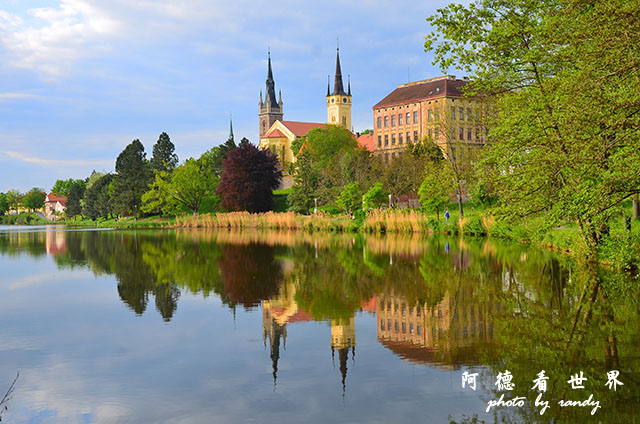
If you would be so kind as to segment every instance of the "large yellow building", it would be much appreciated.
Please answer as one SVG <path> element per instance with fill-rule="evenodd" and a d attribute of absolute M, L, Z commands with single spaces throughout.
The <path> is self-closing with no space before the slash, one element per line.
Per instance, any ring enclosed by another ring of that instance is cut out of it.
<path fill-rule="evenodd" d="M 485 144 L 486 131 L 481 124 L 483 111 L 483 106 L 478 99 L 464 97 L 462 89 L 469 82 L 468 78 L 458 79 L 454 76 L 448 75 L 400 85 L 393 91 L 373 106 L 374 130 L 374 155 L 380 156 L 386 162 L 402 154 L 409 142 L 415 143 L 427 138 L 432 140 L 441 147 L 445 154 L 455 145 L 460 143 L 475 145 Z"/>

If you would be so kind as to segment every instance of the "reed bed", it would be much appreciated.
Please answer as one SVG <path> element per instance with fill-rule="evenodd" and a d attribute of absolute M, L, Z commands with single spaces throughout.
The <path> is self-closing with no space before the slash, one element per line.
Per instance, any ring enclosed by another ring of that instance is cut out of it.
<path fill-rule="evenodd" d="M 301 229 L 301 223 L 298 216 L 292 212 L 281 213 L 269 212 L 256 214 L 252 214 L 248 212 L 229 212 L 231 213 L 203 214 L 196 217 L 190 216 L 176 217 L 176 226 L 186 228 L 228 228 L 233 229 L 246 228 L 288 230 Z"/>
<path fill-rule="evenodd" d="M 406 210 L 389 209 L 385 210 L 373 210 L 368 213 L 363 224 L 364 230 L 368 232 L 379 233 L 430 233 L 431 229 L 429 228 L 427 219 L 422 213 L 414 210 Z"/>

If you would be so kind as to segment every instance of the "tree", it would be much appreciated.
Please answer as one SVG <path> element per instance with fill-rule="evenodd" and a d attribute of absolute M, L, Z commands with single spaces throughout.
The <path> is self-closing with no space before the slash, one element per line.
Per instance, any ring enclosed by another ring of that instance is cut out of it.
<path fill-rule="evenodd" d="M 234 140 L 230 138 L 224 143 L 218 146 L 213 147 L 202 155 L 210 165 L 212 171 L 216 176 L 221 177 L 223 170 L 223 163 L 227 156 L 229 152 L 236 148 L 236 144 Z"/>
<path fill-rule="evenodd" d="M 388 199 L 388 192 L 385 191 L 381 182 L 376 182 L 362 197 L 362 202 L 363 208 L 366 212 L 374 208 L 378 208 L 382 205 L 387 203 Z"/>
<path fill-rule="evenodd" d="M 165 171 L 170 172 L 175 168 L 178 163 L 178 157 L 175 153 L 175 147 L 166 132 L 162 132 L 153 147 L 152 156 L 150 160 L 150 165 L 153 170 L 158 171 Z"/>
<path fill-rule="evenodd" d="M 35 187 L 25 194 L 22 200 L 23 207 L 24 207 L 33 211 L 37 209 L 41 209 L 44 205 L 44 201 L 46 196 L 43 189 Z"/>
<path fill-rule="evenodd" d="M 65 212 L 68 217 L 74 218 L 82 213 L 82 206 L 81 201 L 84 196 L 85 188 L 84 184 L 74 183 L 71 187 L 67 199 Z"/>
<path fill-rule="evenodd" d="M 66 197 L 69 195 L 71 188 L 74 184 L 80 184 L 84 186 L 86 185 L 85 181 L 80 179 L 74 179 L 70 178 L 66 180 L 62 180 L 58 179 L 52 188 L 51 192 L 60 196 Z"/>
<path fill-rule="evenodd" d="M 277 157 L 269 150 L 260 150 L 249 142 L 241 143 L 240 146 L 230 151 L 223 163 L 223 174 L 216 191 L 221 195 L 224 208 L 232 210 L 246 210 L 250 212 L 264 212 L 273 208 L 273 192 L 280 184 L 282 175 Z"/>
<path fill-rule="evenodd" d="M 443 209 L 449 202 L 449 194 L 451 190 L 451 179 L 444 164 L 432 164 L 428 165 L 425 171 L 425 177 L 418 191 L 419 199 L 424 211 L 435 211 L 439 220 L 439 211 Z"/>
<path fill-rule="evenodd" d="M 352 183 L 345 185 L 339 195 L 336 203 L 347 213 L 353 213 L 357 211 L 362 209 L 363 191 L 359 182 L 352 182 Z"/>
<path fill-rule="evenodd" d="M 487 1 L 467 5 L 450 5 L 428 19 L 437 29 L 426 38 L 425 49 L 435 49 L 435 59 L 443 69 L 455 63 L 474 75 L 468 94 L 493 97 L 489 139 L 491 146 L 480 167 L 483 177 L 493 182 L 500 197 L 500 214 L 507 217 L 541 216 L 547 225 L 557 225 L 569 220 L 577 223 L 587 251 L 587 259 L 593 262 L 607 232 L 611 217 L 618 213 L 623 202 L 640 191 L 640 146 L 637 129 L 640 125 L 640 60 L 639 3 L 609 0 L 595 2 L 562 0 L 526 1 Z"/>
<path fill-rule="evenodd" d="M 147 189 L 151 178 L 151 174 L 142 143 L 137 139 L 132 141 L 120 154 L 117 159 L 115 168 L 116 172 L 114 183 L 114 187 L 115 191 L 113 195 L 115 205 L 118 211 L 125 213 L 129 211 L 133 211 L 134 219 L 137 219 L 137 209 L 141 202 L 141 196 Z"/>
<path fill-rule="evenodd" d="M 313 167 L 310 156 L 308 152 L 302 152 L 298 156 L 293 168 L 293 178 L 294 182 L 289 195 L 288 200 L 293 210 L 299 213 L 308 214 L 311 208 L 315 206 L 315 200 L 318 196 L 317 191 L 318 188 L 319 174 Z"/>
<path fill-rule="evenodd" d="M 89 179 L 83 201 L 82 214 L 93 220 L 100 216 L 106 219 L 112 212 L 111 198 L 110 191 L 110 186 L 114 178 L 114 174 L 105 174 L 93 173 Z M 93 180 L 95 175 L 100 175 L 97 179 Z"/>
<path fill-rule="evenodd" d="M 165 171 L 156 172 L 155 182 L 151 186 L 150 190 L 143 195 L 142 199 L 145 203 L 142 209 L 146 211 L 161 209 L 164 214 L 176 214 L 183 208 L 191 211 L 196 217 L 205 197 L 213 192 L 219 180 L 213 173 L 208 163 L 204 160 L 189 159 L 182 165 L 178 167 L 170 174 Z"/>
<path fill-rule="evenodd" d="M 6 193 L 7 201 L 9 206 L 9 210 L 17 210 L 18 206 L 19 206 L 22 199 L 23 195 L 20 191 L 15 189 L 11 189 Z"/>
<path fill-rule="evenodd" d="M 9 202 L 8 202 L 6 193 L 0 193 L 0 215 L 4 215 L 9 209 Z"/>

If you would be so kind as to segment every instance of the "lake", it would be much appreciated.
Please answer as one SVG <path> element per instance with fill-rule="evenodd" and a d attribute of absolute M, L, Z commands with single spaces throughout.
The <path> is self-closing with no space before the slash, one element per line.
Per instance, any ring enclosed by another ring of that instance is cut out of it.
<path fill-rule="evenodd" d="M 0 227 L 0 400 L 19 372 L 14 391 L 2 416 L 3 422 L 36 423 L 438 423 L 637 422 L 640 387 L 640 321 L 637 282 L 605 270 L 587 271 L 565 256 L 524 245 L 484 239 L 363 236 L 283 232 L 179 230 L 154 231 L 68 230 L 58 227 Z M 501 399 L 523 398 L 522 402 L 487 407 Z M 535 399 L 550 402 L 543 415 Z"/>

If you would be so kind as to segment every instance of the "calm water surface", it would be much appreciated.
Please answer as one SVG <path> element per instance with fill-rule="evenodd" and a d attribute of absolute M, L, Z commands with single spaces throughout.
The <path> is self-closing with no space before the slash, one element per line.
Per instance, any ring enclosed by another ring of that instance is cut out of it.
<path fill-rule="evenodd" d="M 181 231 L 66 231 L 59 228 L 0 227 L 0 399 L 19 371 L 15 392 L 2 416 L 3 422 L 50 423 L 360 423 L 583 422 L 640 423 L 637 410 L 640 390 L 640 340 L 637 283 L 601 270 L 585 271 L 562 256 L 521 245 L 479 240 L 312 235 L 284 233 Z M 531 389 L 541 369 L 549 377 L 544 397 L 552 406 L 541 416 L 534 404 L 538 392 Z M 523 406 L 486 409 L 490 400 L 519 396 L 527 398 Z M 586 400 L 591 394 L 601 407 L 591 416 L 592 406 L 559 408 L 558 400 Z M 500 391 L 495 378 L 509 370 L 513 391 Z M 460 384 L 464 372 L 478 373 L 476 391 Z M 574 389 L 566 380 L 583 370 L 585 389 Z M 610 370 L 620 371 L 616 392 L 604 385 Z"/>

